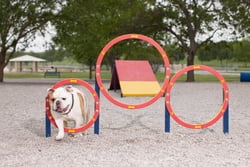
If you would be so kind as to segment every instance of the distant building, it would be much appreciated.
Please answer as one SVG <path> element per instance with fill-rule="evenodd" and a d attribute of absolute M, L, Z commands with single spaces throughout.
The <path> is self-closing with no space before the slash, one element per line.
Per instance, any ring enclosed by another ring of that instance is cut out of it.
<path fill-rule="evenodd" d="M 11 62 L 14 62 L 14 71 L 17 72 L 23 72 L 24 70 L 31 69 L 28 71 L 37 72 L 38 72 L 38 63 L 47 61 L 44 59 L 39 58 L 32 56 L 28 55 L 24 55 L 24 56 L 17 57 L 12 59 L 10 59 L 10 62 L 8 67 L 9 71 L 13 71 L 13 67 L 11 66 Z"/>

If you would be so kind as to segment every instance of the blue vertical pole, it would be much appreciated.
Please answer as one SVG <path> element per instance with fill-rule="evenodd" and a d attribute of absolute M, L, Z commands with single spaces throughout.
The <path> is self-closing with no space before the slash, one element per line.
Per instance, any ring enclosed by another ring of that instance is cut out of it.
<path fill-rule="evenodd" d="M 165 105 L 165 132 L 170 132 L 170 115 L 167 108 L 166 105 Z M 164 103 L 165 104 L 165 103 Z"/>
<path fill-rule="evenodd" d="M 229 133 L 229 103 L 228 106 L 223 116 L 223 132 L 226 133 L 224 134 Z"/>
<path fill-rule="evenodd" d="M 97 119 L 94 124 L 94 134 L 99 134 L 99 123 L 100 113 L 99 111 L 99 115 Z M 100 98 L 100 89 L 97 83 L 97 81 L 95 78 L 95 90 L 99 98 Z"/>
<path fill-rule="evenodd" d="M 51 127 L 50 120 L 48 118 L 46 113 L 45 112 L 46 117 L 45 115 L 45 128 L 46 132 L 45 133 L 46 137 L 50 137 L 51 135 Z"/>
<path fill-rule="evenodd" d="M 48 107 L 47 109 L 48 105 L 48 97 L 46 97 L 45 102 L 45 110 L 46 108 L 45 115 L 45 135 L 46 137 L 50 137 L 51 135 L 51 126 L 50 121 L 47 115 L 47 113 Z"/>
<path fill-rule="evenodd" d="M 229 133 L 229 102 L 225 112 L 223 116 L 223 130 L 224 134 Z M 224 94 L 224 89 L 223 92 L 223 101 L 225 99 Z"/>

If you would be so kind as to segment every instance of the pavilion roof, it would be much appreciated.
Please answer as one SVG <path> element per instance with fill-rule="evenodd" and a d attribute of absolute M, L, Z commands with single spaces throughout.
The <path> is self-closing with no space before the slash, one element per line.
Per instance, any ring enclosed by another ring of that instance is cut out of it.
<path fill-rule="evenodd" d="M 39 58 L 32 56 L 28 55 L 24 55 L 19 57 L 17 57 L 9 60 L 12 62 L 43 62 L 47 60 Z"/>

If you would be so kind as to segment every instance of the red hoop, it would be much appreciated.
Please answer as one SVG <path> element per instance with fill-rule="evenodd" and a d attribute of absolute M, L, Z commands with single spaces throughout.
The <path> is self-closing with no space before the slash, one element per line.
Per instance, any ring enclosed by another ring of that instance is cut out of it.
<path fill-rule="evenodd" d="M 205 128 L 214 124 L 215 123 L 222 117 L 228 106 L 229 96 L 229 92 L 227 84 L 223 77 L 215 70 L 214 69 L 207 66 L 201 65 L 192 65 L 194 66 L 189 66 L 181 70 L 174 75 L 170 81 L 168 87 L 167 86 L 166 96 L 165 101 L 166 99 L 166 106 L 171 117 L 179 124 L 185 127 L 194 129 L 198 129 Z M 222 85 L 223 89 L 223 96 L 224 98 L 223 103 L 220 110 L 216 116 L 211 120 L 205 123 L 199 124 L 191 124 L 183 121 L 179 118 L 177 116 L 174 112 L 171 106 L 170 101 L 170 93 L 173 86 L 175 82 L 182 74 L 192 70 L 205 70 L 211 73 L 216 76 Z"/>
<path fill-rule="evenodd" d="M 125 34 L 127 35 L 122 35 L 114 39 L 107 44 L 106 45 L 102 50 L 99 55 L 96 64 L 96 77 L 97 83 L 101 91 L 106 98 L 114 104 L 121 107 L 131 109 L 136 109 L 145 107 L 153 103 L 162 96 L 165 91 L 165 90 L 167 87 L 170 76 L 170 68 L 169 61 L 167 55 L 160 45 L 152 39 L 146 36 L 138 34 Z M 127 40 L 125 39 L 138 39 L 143 40 L 149 43 L 155 47 L 161 55 L 164 62 L 165 68 L 165 79 L 161 88 L 158 94 L 157 94 L 152 98 L 144 103 L 140 104 L 125 104 L 118 101 L 109 95 L 109 94 L 105 89 L 102 82 L 100 74 L 101 70 L 101 65 L 103 58 L 108 50 L 115 44 L 123 40 Z"/>
<path fill-rule="evenodd" d="M 85 87 L 89 90 L 92 95 L 94 99 L 95 105 L 95 111 L 93 116 L 88 123 L 82 126 L 83 127 L 75 128 L 71 128 L 65 127 L 64 130 L 65 132 L 72 133 L 76 133 L 81 132 L 87 129 L 92 126 L 97 119 L 99 114 L 100 109 L 100 105 L 99 98 L 97 94 L 93 88 L 86 82 L 78 79 L 72 78 L 70 79 L 68 79 L 60 81 L 53 86 L 54 89 L 69 83 L 74 84 L 79 84 Z M 46 100 L 46 113 L 48 118 L 52 124 L 56 127 L 58 127 L 57 126 L 53 117 L 50 110 L 49 98 L 47 95 Z"/>

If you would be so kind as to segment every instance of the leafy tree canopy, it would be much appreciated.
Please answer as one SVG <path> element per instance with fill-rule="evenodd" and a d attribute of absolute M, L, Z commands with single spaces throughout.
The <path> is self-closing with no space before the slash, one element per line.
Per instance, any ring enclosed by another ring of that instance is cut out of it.
<path fill-rule="evenodd" d="M 216 36 L 220 36 L 230 28 L 238 32 L 242 30 L 247 33 L 249 25 L 249 10 L 243 9 L 242 5 L 249 5 L 248 1 L 244 0 L 240 0 L 239 3 L 232 0 L 209 0 L 205 1 L 195 0 L 156 0 L 136 0 L 138 1 L 124 0 L 117 1 L 115 0 L 100 1 L 94 0 L 70 0 L 66 9 L 65 7 L 59 20 L 56 24 L 58 35 L 54 40 L 59 44 L 72 52 L 76 57 L 79 62 L 86 63 L 91 66 L 93 65 L 99 52 L 104 45 L 113 38 L 126 33 L 137 33 L 146 35 L 151 37 L 163 45 L 175 44 L 185 52 L 188 56 L 187 61 L 187 65 L 192 65 L 194 62 L 194 58 L 199 48 L 208 43 Z M 125 54 L 124 51 L 128 51 L 132 48 L 137 48 L 132 40 L 128 42 L 122 42 L 117 49 L 112 48 L 109 54 L 111 58 L 109 61 L 122 54 L 124 59 L 129 53 Z M 187 77 L 187 81 L 194 81 L 194 76 L 193 71 L 189 71 Z M 245 24 L 240 27 L 238 23 Z M 143 54 L 148 54 L 146 50 Z"/>
<path fill-rule="evenodd" d="M 57 35 L 54 39 L 55 43 L 73 53 L 78 62 L 88 64 L 91 72 L 99 53 L 106 43 L 115 37 L 127 33 L 144 33 L 146 29 L 139 26 L 143 19 L 143 10 L 146 9 L 144 1 L 140 0 L 136 1 L 122 0 L 118 1 L 114 0 L 99 1 L 87 0 L 72 0 L 62 11 L 55 23 L 57 32 Z M 133 60 L 132 54 L 123 55 L 125 50 L 129 51 L 132 46 L 137 54 L 140 47 L 135 47 L 135 45 L 130 45 L 135 43 L 135 39 L 130 41 L 122 42 L 117 46 L 111 49 L 109 53 L 109 58 L 105 63 L 111 64 L 114 59 L 123 56 L 123 58 L 130 56 Z M 139 42 L 137 45 L 143 44 Z M 92 77 L 90 72 L 90 78 Z"/>
<path fill-rule="evenodd" d="M 0 21 L 0 82 L 2 82 L 4 73 L 3 72 L 4 68 L 17 50 L 21 50 L 28 46 L 34 37 L 35 33 L 38 32 L 43 33 L 45 28 L 50 20 L 52 20 L 60 8 L 60 0 L 0 0 L 0 16 L 1 14 Z"/>

